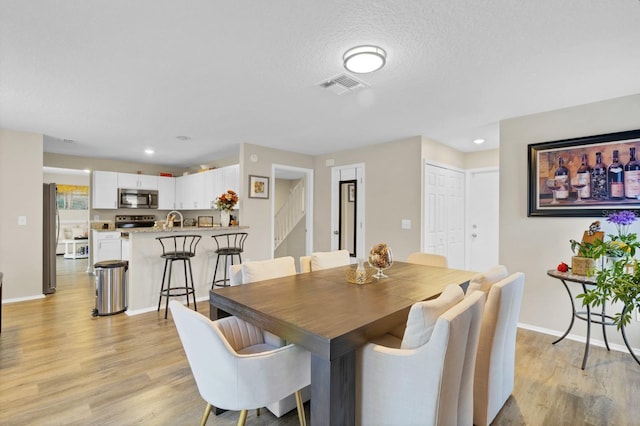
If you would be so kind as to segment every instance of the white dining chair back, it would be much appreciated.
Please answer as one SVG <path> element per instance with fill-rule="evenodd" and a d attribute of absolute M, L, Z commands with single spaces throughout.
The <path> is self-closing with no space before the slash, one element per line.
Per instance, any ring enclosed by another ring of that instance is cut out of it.
<path fill-rule="evenodd" d="M 422 312 L 424 333 L 418 333 L 421 339 L 415 340 L 415 333 L 409 331 L 411 321 L 407 320 L 407 329 L 402 340 L 387 334 L 365 345 L 357 354 L 356 394 L 356 423 L 363 425 L 401 424 L 406 425 L 471 425 L 473 414 L 473 372 L 481 318 L 484 305 L 484 294 L 478 292 L 465 298 L 460 286 L 448 286 L 439 298 L 416 304 L 416 314 Z M 426 342 L 416 347 L 409 347 L 425 338 Z M 415 343 L 411 344 L 404 339 L 411 339 Z M 406 348 L 400 348 L 404 342 Z M 407 334 L 414 334 L 412 339 Z"/>
<path fill-rule="evenodd" d="M 213 321 L 173 300 L 170 304 L 171 313 L 200 394 L 207 404 L 201 424 L 204 425 L 213 406 L 228 410 L 241 410 L 239 424 L 244 424 L 248 410 L 263 407 L 292 394 L 296 394 L 300 424 L 305 425 L 304 412 L 299 390 L 310 384 L 310 353 L 297 345 L 290 344 L 282 347 L 282 341 L 273 341 L 259 328 L 236 317 L 228 317 Z"/>
<path fill-rule="evenodd" d="M 295 266 L 295 259 L 290 256 L 258 261 L 245 261 L 242 265 L 242 282 L 245 284 L 253 282 L 294 275 L 297 273 Z"/>
<path fill-rule="evenodd" d="M 445 256 L 436 254 L 420 252 L 415 252 L 408 255 L 407 262 L 410 263 L 419 264 L 427 266 L 433 266 L 446 268 L 448 265 L 447 259 Z"/>
<path fill-rule="evenodd" d="M 486 426 L 492 422 L 513 391 L 514 387 L 516 333 L 524 287 L 524 273 L 517 272 L 490 286 L 482 320 L 478 350 L 475 368 L 474 391 L 474 414 L 473 423 L 477 426 Z"/>
<path fill-rule="evenodd" d="M 350 263 L 350 254 L 348 250 L 336 250 L 338 251 L 322 252 L 315 252 L 308 256 L 303 256 L 299 258 L 300 273 L 308 272 L 325 269 L 349 265 Z"/>
<path fill-rule="evenodd" d="M 235 264 L 233 265 L 229 265 L 229 270 L 228 274 L 229 278 L 229 284 L 230 286 L 234 286 L 243 284 L 242 275 L 242 264 Z"/>

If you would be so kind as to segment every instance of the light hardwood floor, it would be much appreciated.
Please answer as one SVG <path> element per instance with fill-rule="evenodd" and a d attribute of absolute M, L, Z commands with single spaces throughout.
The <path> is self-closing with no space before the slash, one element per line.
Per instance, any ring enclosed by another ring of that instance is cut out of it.
<path fill-rule="evenodd" d="M 0 336 L 0 425 L 195 425 L 199 423 L 205 404 L 199 395 L 171 318 L 164 320 L 162 311 L 130 317 L 124 314 L 107 317 L 91 317 L 95 295 L 94 277 L 86 275 L 86 261 L 59 259 L 58 292 L 44 299 L 3 305 L 3 330 Z M 640 425 L 640 367 L 626 354 L 593 348 L 586 371 L 580 369 L 583 344 L 566 340 L 556 346 L 551 345 L 552 337 L 525 330 L 518 330 L 515 391 L 493 424 L 500 425 Z M 253 410 L 246 421 L 250 425 L 296 425 L 298 420 L 294 410 L 279 420 L 265 409 L 258 418 Z M 220 416 L 211 416 L 207 425 L 231 425 L 237 422 L 238 412 L 227 412 Z M 208 303 L 199 302 L 199 311 L 208 316 Z"/>

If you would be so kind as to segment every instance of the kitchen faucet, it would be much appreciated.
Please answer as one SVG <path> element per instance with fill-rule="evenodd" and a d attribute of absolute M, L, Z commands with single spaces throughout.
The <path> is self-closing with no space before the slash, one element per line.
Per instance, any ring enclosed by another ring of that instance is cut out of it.
<path fill-rule="evenodd" d="M 174 213 L 180 216 L 180 224 L 181 229 L 183 229 L 184 221 L 183 214 L 178 211 L 172 210 L 167 214 L 166 223 L 168 227 L 168 225 L 170 221 L 170 219 Z"/>

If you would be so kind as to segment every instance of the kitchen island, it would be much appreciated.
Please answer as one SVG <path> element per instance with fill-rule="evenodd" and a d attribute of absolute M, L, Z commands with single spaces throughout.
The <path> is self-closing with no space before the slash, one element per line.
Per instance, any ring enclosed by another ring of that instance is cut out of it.
<path fill-rule="evenodd" d="M 164 268 L 164 261 L 161 257 L 162 249 L 157 237 L 165 236 L 173 234 L 197 234 L 202 236 L 196 250 L 196 256 L 191 259 L 194 284 L 196 291 L 196 299 L 207 303 L 217 257 L 215 253 L 216 245 L 212 235 L 234 232 L 247 232 L 248 226 L 237 226 L 225 227 L 215 226 L 207 227 L 141 228 L 122 229 L 128 233 L 129 270 L 128 275 L 128 316 L 156 310 L 158 305 L 158 300 Z M 184 285 L 184 272 L 182 266 L 178 263 L 174 265 L 172 277 L 172 286 Z"/>

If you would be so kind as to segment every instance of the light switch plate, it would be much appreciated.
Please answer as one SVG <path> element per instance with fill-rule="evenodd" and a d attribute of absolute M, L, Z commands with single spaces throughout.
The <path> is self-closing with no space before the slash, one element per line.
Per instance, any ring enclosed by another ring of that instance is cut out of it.
<path fill-rule="evenodd" d="M 18 219 L 18 225 L 25 226 L 23 225 L 27 225 L 27 217 L 25 216 L 19 216 Z"/>
<path fill-rule="evenodd" d="M 411 220 L 405 219 L 402 220 L 402 226 L 401 224 L 402 229 L 411 229 Z"/>

